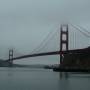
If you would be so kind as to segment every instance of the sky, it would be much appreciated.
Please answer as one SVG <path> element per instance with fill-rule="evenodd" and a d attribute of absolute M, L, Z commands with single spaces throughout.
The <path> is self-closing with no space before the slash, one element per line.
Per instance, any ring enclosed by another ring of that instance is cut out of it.
<path fill-rule="evenodd" d="M 39 45 L 51 30 L 53 31 L 60 28 L 60 24 L 65 23 L 70 23 L 80 25 L 88 29 L 89 32 L 90 26 L 90 0 L 0 0 L 0 58 L 8 58 L 8 51 L 10 48 L 14 48 L 19 54 L 19 55 L 31 53 L 30 52 Z M 59 63 L 59 56 L 48 56 L 46 57 L 30 58 L 22 60 L 16 61 L 15 62 L 15 63 L 30 64 L 54 64 Z"/>

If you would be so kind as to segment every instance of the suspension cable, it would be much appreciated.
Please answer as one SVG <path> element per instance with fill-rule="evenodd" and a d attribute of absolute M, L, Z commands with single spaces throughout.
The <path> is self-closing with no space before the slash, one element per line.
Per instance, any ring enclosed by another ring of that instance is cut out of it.
<path fill-rule="evenodd" d="M 51 37 L 54 31 L 51 30 L 44 39 L 35 49 L 30 53 L 32 53 L 36 51 L 37 51 L 37 49 L 41 48 L 42 45 L 44 45 L 42 44 L 46 45 L 44 44 L 47 39 L 48 41 L 50 36 Z M 56 32 L 56 31 L 55 30 L 55 32 Z"/>
<path fill-rule="evenodd" d="M 80 32 L 85 36 L 89 38 L 90 38 L 90 35 L 88 35 L 79 28 L 72 24 L 70 24 L 70 25 Z"/>
<path fill-rule="evenodd" d="M 86 29 L 83 27 L 79 25 L 76 25 L 88 34 L 90 34 L 90 32 Z"/>
<path fill-rule="evenodd" d="M 56 30 L 57 31 L 52 34 L 52 35 L 42 47 L 41 46 L 39 50 L 38 51 L 38 52 L 42 50 L 42 48 L 43 48 L 47 45 L 50 40 L 52 40 L 52 37 L 55 36 L 56 32 L 58 31 Z"/>

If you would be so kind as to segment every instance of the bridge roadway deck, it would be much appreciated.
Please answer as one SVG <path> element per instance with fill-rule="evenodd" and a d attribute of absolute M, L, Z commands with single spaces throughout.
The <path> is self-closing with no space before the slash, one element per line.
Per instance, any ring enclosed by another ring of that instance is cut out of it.
<path fill-rule="evenodd" d="M 41 56 L 54 55 L 68 54 L 73 54 L 74 53 L 78 54 L 82 53 L 80 54 L 86 53 L 90 53 L 90 48 L 85 48 L 83 49 L 78 49 L 65 51 L 58 51 L 48 52 L 38 53 L 25 55 L 19 56 L 18 57 L 14 57 L 13 60 L 17 60 L 25 58 L 36 57 Z M 9 61 L 9 59 L 5 60 L 8 61 Z"/>

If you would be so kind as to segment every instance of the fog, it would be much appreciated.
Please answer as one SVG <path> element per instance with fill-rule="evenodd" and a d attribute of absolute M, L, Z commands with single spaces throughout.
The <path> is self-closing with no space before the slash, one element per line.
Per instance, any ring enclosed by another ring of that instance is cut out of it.
<path fill-rule="evenodd" d="M 29 53 L 40 44 L 47 35 L 51 30 L 53 31 L 60 28 L 60 24 L 65 23 L 70 23 L 79 25 L 85 27 L 89 32 L 90 26 L 90 0 L 0 0 L 0 58 L 4 58 L 4 59 L 8 58 L 8 53 L 9 49 L 13 48 L 18 54 L 18 55 L 27 54 Z M 46 57 L 30 58 L 26 59 L 17 61 L 15 61 L 15 63 L 26 64 L 54 64 L 59 63 L 59 56 L 50 56 Z"/>

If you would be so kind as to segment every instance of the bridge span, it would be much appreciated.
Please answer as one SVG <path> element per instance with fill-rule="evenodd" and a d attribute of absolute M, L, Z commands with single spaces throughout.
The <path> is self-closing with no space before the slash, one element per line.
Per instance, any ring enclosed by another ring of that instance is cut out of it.
<path fill-rule="evenodd" d="M 60 33 L 59 36 L 60 34 L 59 38 L 59 42 L 60 42 L 59 46 L 59 50 L 55 51 L 50 51 L 39 53 L 41 52 L 36 53 L 36 52 L 25 55 L 22 55 L 14 57 L 13 54 L 13 50 L 9 50 L 9 59 L 4 60 L 8 62 L 11 64 L 13 64 L 14 59 L 15 60 L 18 60 L 26 58 L 35 57 L 43 56 L 52 55 L 59 55 L 60 57 L 60 63 L 59 63 L 60 65 L 63 61 L 63 56 L 66 54 L 86 54 L 84 53 L 89 54 L 90 54 L 90 47 L 79 49 L 74 48 L 76 49 L 69 49 L 70 45 L 69 47 L 69 32 L 68 25 L 61 25 L 60 29 Z M 77 29 L 78 29 L 79 32 L 86 36 L 87 36 L 86 33 L 83 32 L 79 29 L 74 26 L 73 27 Z M 42 46 L 41 43 L 40 46 Z M 81 42 L 80 43 L 81 45 Z"/>
<path fill-rule="evenodd" d="M 17 57 L 12 58 L 12 60 L 17 60 L 27 58 L 34 57 L 43 56 L 52 55 L 56 55 L 69 54 L 76 54 L 74 53 L 79 54 L 90 53 L 90 48 L 86 48 L 82 49 L 77 49 L 73 50 L 61 51 L 48 52 L 38 53 L 25 55 Z M 9 61 L 9 59 L 5 60 L 8 61 Z"/>

